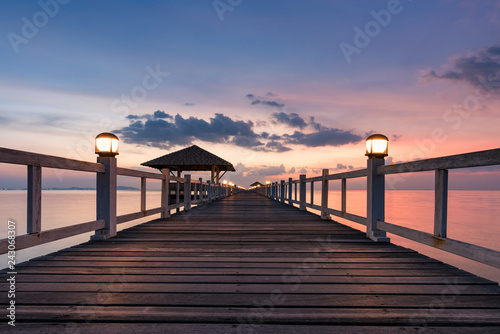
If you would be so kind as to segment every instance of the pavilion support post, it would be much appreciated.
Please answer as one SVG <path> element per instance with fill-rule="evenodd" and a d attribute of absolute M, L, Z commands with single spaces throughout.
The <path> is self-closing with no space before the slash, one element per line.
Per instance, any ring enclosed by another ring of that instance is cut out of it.
<path fill-rule="evenodd" d="M 203 180 L 200 176 L 199 181 L 200 179 L 200 189 L 197 190 L 199 190 L 198 199 L 200 200 L 200 204 L 202 204 L 204 200 L 203 195 Z"/>
<path fill-rule="evenodd" d="M 177 181 L 176 186 L 176 204 L 180 204 L 180 181 Z M 181 178 L 181 170 L 178 170 L 177 173 L 177 177 Z M 178 208 L 177 206 L 176 212 L 178 213 L 180 210 L 179 206 Z"/>
<path fill-rule="evenodd" d="M 293 205 L 292 198 L 292 178 L 289 178 L 288 183 L 288 203 L 289 205 Z"/>
<path fill-rule="evenodd" d="M 170 216 L 170 212 L 169 207 L 170 203 L 170 170 L 168 169 L 162 169 L 162 174 L 164 174 L 166 178 L 162 180 L 161 197 L 161 201 L 163 209 L 162 213 L 161 214 L 161 218 L 169 218 Z"/>
<path fill-rule="evenodd" d="M 185 175 L 184 190 L 184 210 L 187 211 L 191 209 L 191 176 L 192 175 L 189 174 Z"/>

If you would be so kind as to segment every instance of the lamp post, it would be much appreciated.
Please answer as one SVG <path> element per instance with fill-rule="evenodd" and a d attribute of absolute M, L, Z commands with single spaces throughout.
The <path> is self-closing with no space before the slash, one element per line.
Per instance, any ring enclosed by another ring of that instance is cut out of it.
<path fill-rule="evenodd" d="M 379 175 L 377 172 L 377 167 L 385 164 L 384 158 L 388 155 L 388 139 L 386 136 L 379 134 L 370 135 L 366 140 L 366 156 L 368 157 L 367 164 L 367 236 L 371 239 L 378 242 L 388 242 L 391 240 L 386 236 L 386 232 L 377 229 L 377 221 L 385 221 L 385 179 L 384 174 Z"/>
<path fill-rule="evenodd" d="M 117 136 L 111 133 L 102 133 L 95 137 L 95 153 L 98 154 L 97 162 L 105 166 L 105 173 L 97 173 L 96 196 L 96 216 L 97 220 L 105 219 L 105 229 L 96 230 L 94 236 L 92 236 L 92 240 L 104 240 L 116 236 L 117 231 L 116 226 L 117 184 L 117 161 L 115 157 L 119 152 L 119 140 Z"/>
<path fill-rule="evenodd" d="M 270 195 L 270 189 L 269 189 L 271 182 L 268 180 L 266 180 L 266 196 L 269 197 Z"/>

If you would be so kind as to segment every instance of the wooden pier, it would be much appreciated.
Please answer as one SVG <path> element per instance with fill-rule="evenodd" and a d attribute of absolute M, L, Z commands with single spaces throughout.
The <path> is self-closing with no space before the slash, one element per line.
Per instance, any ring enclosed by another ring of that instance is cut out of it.
<path fill-rule="evenodd" d="M 207 204 L 125 230 L 108 240 L 96 240 L 30 261 L 16 268 L 16 327 L 8 327 L 4 318 L 1 332 L 50 333 L 247 333 L 421 333 L 500 333 L 500 290 L 497 284 L 422 255 L 412 250 L 391 244 L 372 241 L 365 233 L 251 192 L 244 192 Z M 2 309 L 6 306 L 7 294 L 1 293 Z M 1 291 L 8 291 L 7 284 L 3 279 Z"/>

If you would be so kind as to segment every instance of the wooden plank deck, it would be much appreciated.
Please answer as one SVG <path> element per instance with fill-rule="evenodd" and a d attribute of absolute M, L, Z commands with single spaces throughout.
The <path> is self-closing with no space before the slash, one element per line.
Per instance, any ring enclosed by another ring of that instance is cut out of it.
<path fill-rule="evenodd" d="M 166 220 L 157 220 L 122 231 L 115 238 L 105 241 L 93 241 L 33 260 L 17 267 L 16 286 L 16 328 L 9 326 L 9 331 L 31 333 L 189 333 L 384 333 L 393 332 L 416 333 L 467 333 L 471 332 L 500 333 L 500 291 L 497 284 L 396 245 L 375 243 L 365 237 L 363 233 L 332 221 L 323 221 L 317 216 L 252 193 L 241 193 L 229 198 L 174 215 Z M 7 303 L 7 293 L 1 293 L 2 309 Z M 2 291 L 9 290 L 2 279 Z M 7 327 L 5 319 L 1 326 Z"/>

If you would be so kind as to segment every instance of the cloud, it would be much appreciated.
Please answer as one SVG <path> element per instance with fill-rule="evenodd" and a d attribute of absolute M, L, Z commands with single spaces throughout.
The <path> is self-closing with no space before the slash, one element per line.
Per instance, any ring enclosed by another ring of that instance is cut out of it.
<path fill-rule="evenodd" d="M 348 169 L 351 170 L 355 168 L 351 165 L 346 165 L 339 163 L 338 163 L 335 169 L 338 170 L 344 170 Z"/>
<path fill-rule="evenodd" d="M 262 166 L 258 169 L 257 169 L 252 172 L 251 173 L 255 176 L 275 176 L 283 174 L 287 171 L 282 163 L 280 166 Z"/>
<path fill-rule="evenodd" d="M 392 136 L 392 141 L 396 142 L 397 141 L 402 137 L 402 135 L 398 135 L 394 134 Z"/>
<path fill-rule="evenodd" d="M 275 108 L 284 108 L 285 104 L 280 103 L 276 101 L 271 101 L 263 97 L 260 97 L 253 94 L 247 94 L 246 97 L 251 101 L 250 105 L 255 105 L 259 104 Z M 271 97 L 276 96 L 276 95 L 270 92 L 265 95 Z"/>
<path fill-rule="evenodd" d="M 266 144 L 266 150 L 269 151 L 277 152 L 281 153 L 282 152 L 286 152 L 291 150 L 291 148 L 285 146 L 279 142 L 275 141 L 271 141 Z"/>
<path fill-rule="evenodd" d="M 492 46 L 485 49 L 481 49 L 475 53 L 468 56 L 457 56 L 451 59 L 447 66 L 454 68 L 438 74 L 434 69 L 429 69 L 421 71 L 420 76 L 421 81 L 443 80 L 460 81 L 466 82 L 474 87 L 481 87 L 493 93 L 500 93 L 500 46 Z"/>
<path fill-rule="evenodd" d="M 254 131 L 255 123 L 251 121 L 235 120 L 218 112 L 207 121 L 196 117 L 185 117 L 179 114 L 171 115 L 163 111 L 157 110 L 151 114 L 137 115 L 128 115 L 129 125 L 115 131 L 125 142 L 168 149 L 173 146 L 183 146 L 190 145 L 195 139 L 211 143 L 222 143 L 250 149 L 255 151 L 280 153 L 292 150 L 291 145 L 298 145 L 311 147 L 326 146 L 339 146 L 359 142 L 362 137 L 349 131 L 326 127 L 314 122 L 314 118 L 310 117 L 310 122 L 306 123 L 304 119 L 295 113 L 288 113 L 281 112 L 273 114 L 273 122 L 286 124 L 291 127 L 298 128 L 302 130 L 308 128 L 308 132 L 297 130 L 293 133 L 273 134 L 266 132 L 258 133 Z"/>
<path fill-rule="evenodd" d="M 296 113 L 290 113 L 288 114 L 284 112 L 277 112 L 272 114 L 273 122 L 275 124 L 282 123 L 280 124 L 285 124 L 291 127 L 296 127 L 301 129 L 301 130 L 306 127 L 308 125 L 302 117 L 301 117 Z"/>
<path fill-rule="evenodd" d="M 340 146 L 344 145 L 357 143 L 364 138 L 349 131 L 345 131 L 340 129 L 324 127 L 322 126 L 318 131 L 310 133 L 305 133 L 296 131 L 291 135 L 285 135 L 286 140 L 285 143 L 290 144 L 299 144 L 304 145 L 309 147 L 330 146 Z"/>
<path fill-rule="evenodd" d="M 292 174 L 296 172 L 296 170 L 293 166 L 288 172 L 290 174 Z"/>
<path fill-rule="evenodd" d="M 158 110 L 154 112 L 153 117 L 153 118 L 164 119 L 168 118 L 172 119 L 172 116 L 171 116 L 167 114 L 163 111 Z"/>
<path fill-rule="evenodd" d="M 236 121 L 222 114 L 216 113 L 214 117 L 210 118 L 210 122 L 194 117 L 185 118 L 179 114 L 172 116 L 162 111 L 157 111 L 150 115 L 137 116 L 128 114 L 127 118 L 132 121 L 129 126 L 116 130 L 116 133 L 120 134 L 125 142 L 129 142 L 149 146 L 168 148 L 175 145 L 187 145 L 196 139 L 208 142 L 217 143 L 231 143 L 243 147 L 249 147 L 264 146 L 264 143 L 257 140 L 258 136 L 253 130 L 253 123 L 250 121 Z"/>
<path fill-rule="evenodd" d="M 191 106 L 194 106 L 196 104 L 194 103 L 184 103 L 184 106 L 189 106 L 187 107 Z"/>

